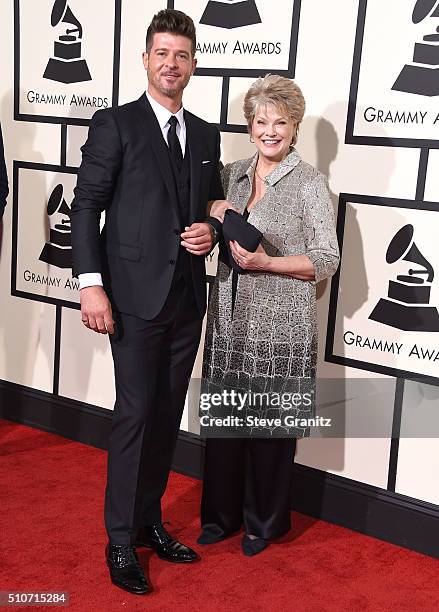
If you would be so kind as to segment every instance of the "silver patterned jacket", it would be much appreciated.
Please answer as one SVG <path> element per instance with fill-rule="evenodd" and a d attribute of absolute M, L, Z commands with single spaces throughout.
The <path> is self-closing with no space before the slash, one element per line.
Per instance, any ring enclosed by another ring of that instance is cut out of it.
<path fill-rule="evenodd" d="M 290 391 L 292 381 L 306 380 L 309 386 L 315 383 L 317 352 L 316 283 L 334 274 L 340 262 L 333 208 L 325 176 L 301 159 L 297 151 L 293 150 L 265 179 L 266 189 L 264 197 L 251 208 L 248 221 L 263 233 L 262 247 L 272 257 L 306 254 L 314 264 L 315 280 L 305 281 L 274 273 L 248 272 L 239 275 L 234 309 L 232 314 L 232 270 L 224 262 L 219 262 L 217 276 L 210 295 L 203 364 L 203 378 L 216 388 L 253 389 L 266 392 Z M 222 172 L 225 197 L 242 213 L 251 195 L 255 168 L 258 158 L 257 154 L 253 157 L 226 165 Z M 302 437 L 310 434 L 307 427 L 294 427 L 273 433 L 273 435 Z M 287 409 L 298 419 L 311 416 L 313 407 L 301 406 Z M 280 407 L 264 410 L 264 414 L 280 414 Z"/>

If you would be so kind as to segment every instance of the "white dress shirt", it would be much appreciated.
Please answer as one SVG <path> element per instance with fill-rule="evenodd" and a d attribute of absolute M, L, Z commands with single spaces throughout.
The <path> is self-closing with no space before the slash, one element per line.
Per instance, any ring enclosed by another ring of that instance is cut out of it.
<path fill-rule="evenodd" d="M 168 132 L 170 126 L 168 122 L 172 114 L 171 112 L 160 104 L 146 91 L 146 96 L 156 117 L 162 132 L 164 140 L 168 144 L 167 140 Z M 184 117 L 184 110 L 182 106 L 179 111 L 175 115 L 177 122 L 176 131 L 181 147 L 184 156 L 186 148 L 186 127 Z M 103 285 L 101 273 L 96 272 L 89 273 L 83 273 L 78 275 L 79 285 L 80 289 L 91 286 L 99 285 Z"/>

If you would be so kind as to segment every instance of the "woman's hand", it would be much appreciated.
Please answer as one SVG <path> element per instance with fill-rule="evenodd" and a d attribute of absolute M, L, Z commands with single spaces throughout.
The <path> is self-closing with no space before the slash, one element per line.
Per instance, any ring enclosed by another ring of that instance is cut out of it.
<path fill-rule="evenodd" d="M 270 271 L 272 258 L 267 255 L 261 244 L 258 246 L 257 250 L 253 253 L 246 250 L 235 241 L 230 241 L 230 247 L 232 255 L 234 259 L 242 269 L 256 271 L 265 272 Z"/>
<path fill-rule="evenodd" d="M 222 222 L 224 221 L 224 214 L 227 209 L 232 209 L 237 211 L 236 207 L 230 202 L 226 200 L 215 200 L 211 203 L 209 215 L 214 217 L 218 219 Z"/>

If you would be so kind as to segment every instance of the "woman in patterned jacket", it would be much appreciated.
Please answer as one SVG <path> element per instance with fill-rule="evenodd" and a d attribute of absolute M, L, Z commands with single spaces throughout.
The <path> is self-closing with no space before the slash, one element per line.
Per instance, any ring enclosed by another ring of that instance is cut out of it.
<path fill-rule="evenodd" d="M 257 150 L 253 157 L 226 165 L 221 175 L 227 200 L 213 202 L 210 214 L 222 220 L 227 208 L 233 207 L 263 234 L 262 242 L 253 254 L 234 241 L 229 242 L 231 254 L 244 273 L 238 273 L 221 260 L 209 304 L 203 366 L 203 381 L 210 390 L 253 390 L 267 393 L 270 398 L 264 407 L 251 405 L 240 409 L 228 408 L 229 412 L 240 417 L 247 428 L 237 426 L 226 438 L 207 432 L 203 493 L 201 513 L 202 533 L 197 542 L 210 545 L 232 535 L 244 524 L 243 553 L 249 556 L 259 553 L 267 546 L 267 541 L 285 534 L 290 528 L 290 485 L 296 438 L 309 435 L 309 429 L 302 419 L 311 416 L 314 402 L 289 403 L 287 407 L 271 400 L 277 394 L 306 389 L 313 393 L 316 373 L 317 347 L 316 283 L 335 274 L 339 257 L 333 210 L 325 176 L 301 159 L 295 148 L 299 125 L 304 116 L 305 103 L 301 90 L 292 80 L 276 75 L 268 75 L 254 82 L 245 96 L 244 112 L 251 138 Z M 274 416 L 281 417 L 281 426 L 259 426 L 248 416 Z M 297 419 L 292 426 L 283 419 L 286 413 Z"/>

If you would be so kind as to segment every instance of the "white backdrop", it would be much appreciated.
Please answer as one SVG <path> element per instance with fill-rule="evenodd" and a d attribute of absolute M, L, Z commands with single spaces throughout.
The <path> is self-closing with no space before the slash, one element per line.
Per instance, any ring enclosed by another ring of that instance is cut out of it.
<path fill-rule="evenodd" d="M 415 232 L 425 247 L 423 253 L 435 268 L 436 235 L 434 206 L 424 214 L 422 202 L 439 202 L 439 158 L 435 130 L 425 124 L 364 121 L 364 108 L 404 108 L 433 113 L 437 97 L 391 91 L 396 73 L 412 60 L 414 44 L 436 29 L 434 18 L 415 25 L 410 21 L 415 0 L 393 0 L 384 7 L 378 0 L 338 0 L 335 4 L 322 0 L 256 0 L 261 22 L 234 29 L 205 25 L 199 27 L 199 71 L 185 91 L 185 107 L 209 121 L 219 124 L 222 131 L 223 163 L 251 155 L 253 150 L 245 131 L 241 105 L 245 91 L 260 71 L 277 71 L 295 78 L 304 92 L 308 110 L 300 132 L 298 149 L 304 159 L 328 175 L 335 208 L 340 194 L 354 194 L 344 225 L 344 248 L 338 289 L 330 299 L 331 282 L 319 286 L 319 377 L 339 379 L 345 396 L 349 398 L 353 379 L 388 378 L 392 384 L 410 368 L 396 355 L 349 353 L 340 344 L 344 331 L 354 328 L 367 335 L 368 314 L 395 273 L 383 260 L 388 243 L 400 224 L 413 222 L 380 206 L 355 203 L 363 197 L 413 202 L 410 219 L 420 218 Z M 52 393 L 56 376 L 59 395 L 112 410 L 114 398 L 113 368 L 107 339 L 83 329 L 77 308 L 77 289 L 65 285 L 72 275 L 59 267 L 57 256 L 49 263 L 37 259 L 45 243 L 68 250 L 66 217 L 47 216 L 47 204 L 54 187 L 60 183 L 68 206 L 89 118 L 101 105 L 126 102 L 138 97 L 147 86 L 141 58 L 147 25 L 154 13 L 166 6 L 166 0 L 99 0 L 69 0 L 70 9 L 83 28 L 81 44 L 72 55 L 70 72 L 86 78 L 84 61 L 92 79 L 67 83 L 42 76 L 51 58 L 56 71 L 61 61 L 53 43 L 62 41 L 66 24 L 50 24 L 53 0 L 1 0 L 1 23 L 0 111 L 11 190 L 5 214 L 0 262 L 0 379 Z M 391 444 L 389 438 L 313 439 L 300 441 L 297 462 L 385 489 L 388 485 Z M 431 439 L 400 437 L 396 468 L 396 492 L 439 505 L 437 431 L 432 430 Z M 421 383 L 406 379 L 400 413 L 403 433 L 414 418 L 431 418 L 439 408 L 438 363 L 429 363 L 413 371 L 430 376 Z M 174 5 L 200 19 L 208 1 L 175 1 Z M 185 412 L 181 429 L 197 432 L 192 407 Z M 60 339 L 59 371 L 54 371 L 57 308 Z M 438 306 L 438 276 L 434 275 L 430 305 Z M 411 335 L 373 322 L 381 334 Z M 439 333 L 428 333 L 428 344 L 439 349 Z M 394 411 L 393 394 L 382 407 L 382 411 Z M 201 347 L 193 375 L 200 375 Z M 34 281 L 25 281 L 25 270 L 35 272 Z M 357 24 L 364 33 L 364 51 L 359 36 Z M 380 289 L 372 281 L 378 273 Z M 207 268 L 214 274 L 214 261 Z M 228 45 L 222 54 L 220 42 Z"/>

